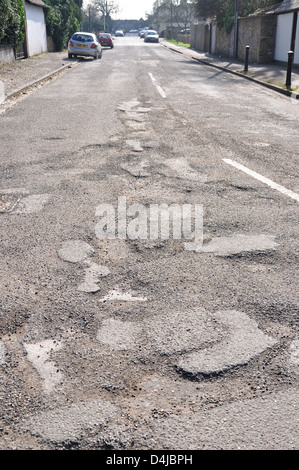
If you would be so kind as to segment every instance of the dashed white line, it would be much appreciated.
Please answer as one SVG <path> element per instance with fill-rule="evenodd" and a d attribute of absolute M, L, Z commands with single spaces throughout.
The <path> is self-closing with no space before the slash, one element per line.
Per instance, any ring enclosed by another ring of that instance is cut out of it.
<path fill-rule="evenodd" d="M 166 98 L 166 95 L 164 91 L 160 86 L 156 84 L 156 80 L 152 73 L 148 73 L 152 81 L 160 95 L 164 98 Z"/>
<path fill-rule="evenodd" d="M 255 172 L 244 166 L 230 159 L 223 159 L 223 161 L 246 173 L 247 174 L 264 183 L 273 189 L 277 190 L 278 191 L 299 202 L 299 194 L 292 191 L 282 186 L 267 178 L 260 174 Z"/>
<path fill-rule="evenodd" d="M 166 95 L 163 89 L 159 86 L 156 87 L 158 91 L 163 98 L 166 98 Z"/>

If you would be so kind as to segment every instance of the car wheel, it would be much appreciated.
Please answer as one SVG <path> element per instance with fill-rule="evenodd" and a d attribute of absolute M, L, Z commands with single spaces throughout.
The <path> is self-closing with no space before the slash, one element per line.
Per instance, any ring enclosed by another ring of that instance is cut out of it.
<path fill-rule="evenodd" d="M 72 54 L 68 53 L 68 58 L 70 59 L 74 56 Z"/>

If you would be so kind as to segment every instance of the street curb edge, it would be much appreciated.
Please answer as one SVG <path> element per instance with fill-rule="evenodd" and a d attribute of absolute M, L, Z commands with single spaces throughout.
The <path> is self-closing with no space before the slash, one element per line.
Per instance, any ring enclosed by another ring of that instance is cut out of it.
<path fill-rule="evenodd" d="M 262 81 L 238 71 L 231 70 L 198 58 L 194 56 L 185 56 L 198 62 L 218 69 L 235 75 L 239 77 L 244 78 L 267 88 L 294 99 L 299 99 L 299 93 L 293 92 L 289 90 L 284 89 L 272 84 Z M 164 44 L 160 44 L 164 47 L 175 52 L 179 53 L 184 55 L 184 51 L 181 51 Z"/>
<path fill-rule="evenodd" d="M 70 65 L 65 65 L 43 76 L 36 80 L 31 82 L 20 88 L 6 95 L 5 98 L 4 102 L 5 102 L 9 99 L 23 92 L 49 78 L 59 73 L 68 68 L 70 68 L 76 67 L 79 63 L 79 62 L 72 64 L 72 66 L 70 67 Z"/>

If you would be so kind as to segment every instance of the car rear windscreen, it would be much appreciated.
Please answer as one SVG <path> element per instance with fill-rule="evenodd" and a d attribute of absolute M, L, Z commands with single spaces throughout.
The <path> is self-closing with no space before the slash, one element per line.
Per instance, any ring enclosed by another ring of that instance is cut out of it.
<path fill-rule="evenodd" d="M 85 35 L 75 34 L 72 39 L 77 41 L 84 42 L 93 42 L 93 37 L 88 35 Z"/>

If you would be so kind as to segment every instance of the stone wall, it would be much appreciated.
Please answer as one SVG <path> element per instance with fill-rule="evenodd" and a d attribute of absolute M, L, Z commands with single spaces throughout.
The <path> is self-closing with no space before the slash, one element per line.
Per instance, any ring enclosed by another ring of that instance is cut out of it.
<path fill-rule="evenodd" d="M 5 48 L 0 48 L 0 65 L 2 64 L 9 63 L 15 61 L 15 56 L 14 49 L 11 47 L 3 47 Z"/>
<path fill-rule="evenodd" d="M 269 15 L 262 17 L 261 25 L 260 48 L 259 63 L 272 63 L 274 59 L 275 43 L 276 19 L 276 15 Z"/>
<path fill-rule="evenodd" d="M 199 51 L 204 51 L 205 49 L 205 22 L 200 22 L 200 23 L 196 25 L 192 25 L 190 29 L 191 30 L 190 35 L 190 42 L 191 48 L 192 48 Z"/>
<path fill-rule="evenodd" d="M 190 34 L 178 33 L 177 36 L 176 40 L 185 44 L 190 44 Z"/>
<path fill-rule="evenodd" d="M 238 35 L 237 56 L 239 60 L 244 61 L 245 57 L 245 49 L 248 44 L 250 46 L 249 63 L 272 63 L 274 59 L 275 33 L 275 14 L 270 15 L 255 16 L 244 18 L 239 18 L 238 23 Z M 211 52 L 223 57 L 234 57 L 235 33 L 235 28 L 233 27 L 229 34 L 224 27 L 216 26 L 216 40 L 212 41 L 207 37 L 207 33 L 212 34 L 213 29 L 210 22 L 202 22 L 191 27 L 191 47 L 199 51 L 206 52 Z M 210 46 L 214 43 L 213 47 Z"/>
<path fill-rule="evenodd" d="M 253 17 L 251 18 L 243 18 L 239 19 L 238 24 L 238 59 L 244 60 L 245 56 L 246 45 L 250 46 L 249 62 L 254 63 L 258 63 L 260 54 L 260 41 L 261 21 L 261 17 Z"/>
<path fill-rule="evenodd" d="M 238 44 L 238 58 L 243 61 L 245 57 L 245 49 L 248 44 L 250 46 L 249 63 L 272 63 L 274 59 L 275 31 L 275 15 L 266 15 L 264 16 L 258 16 L 239 19 Z"/>
<path fill-rule="evenodd" d="M 228 34 L 225 29 L 226 28 L 217 26 L 216 35 L 216 46 L 215 53 L 219 56 L 229 57 L 233 57 L 234 53 L 234 26 L 232 29 L 230 33 Z"/>

